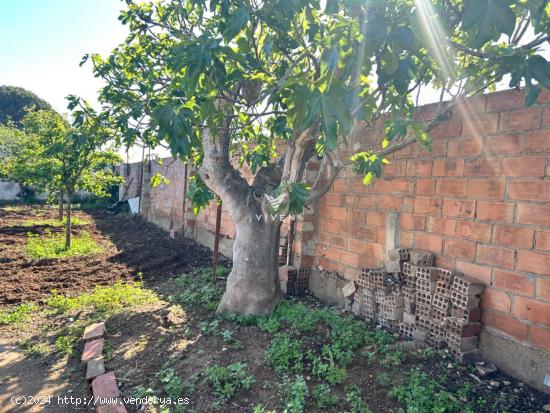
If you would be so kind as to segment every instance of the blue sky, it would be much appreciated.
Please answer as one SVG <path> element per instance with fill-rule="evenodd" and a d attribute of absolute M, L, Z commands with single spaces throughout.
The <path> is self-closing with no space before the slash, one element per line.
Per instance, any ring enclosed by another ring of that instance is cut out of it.
<path fill-rule="evenodd" d="M 124 40 L 127 30 L 117 19 L 119 12 L 125 5 L 121 0 L 0 0 L 0 84 L 20 86 L 30 90 L 49 102 L 60 112 L 66 112 L 66 104 L 65 97 L 69 94 L 79 95 L 95 104 L 98 89 L 103 85 L 100 80 L 94 78 L 90 63 L 79 68 L 79 62 L 84 54 L 97 52 L 105 56 L 118 44 Z"/>

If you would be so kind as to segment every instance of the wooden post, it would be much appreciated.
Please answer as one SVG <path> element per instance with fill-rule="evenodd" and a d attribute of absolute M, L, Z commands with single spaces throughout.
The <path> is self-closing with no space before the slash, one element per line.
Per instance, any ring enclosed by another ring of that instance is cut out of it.
<path fill-rule="evenodd" d="M 59 192 L 59 220 L 61 221 L 63 220 L 64 210 L 64 191 L 61 189 Z"/>
<path fill-rule="evenodd" d="M 143 145 L 142 148 L 141 172 L 139 191 L 138 208 L 138 215 L 142 214 L 141 213 L 141 211 L 143 192 L 144 172 L 144 168 L 145 150 L 145 145 Z"/>
<path fill-rule="evenodd" d="M 217 281 L 216 280 L 216 271 L 219 260 L 219 245 L 220 231 L 221 223 L 222 203 L 221 199 L 218 198 L 217 206 L 216 219 L 215 233 L 214 248 L 212 263 L 213 263 L 213 282 Z"/>
<path fill-rule="evenodd" d="M 186 162 L 184 165 L 184 185 L 183 189 L 182 216 L 182 235 L 185 236 L 186 216 L 186 201 L 187 197 L 186 195 L 187 191 L 188 175 L 188 165 Z"/>

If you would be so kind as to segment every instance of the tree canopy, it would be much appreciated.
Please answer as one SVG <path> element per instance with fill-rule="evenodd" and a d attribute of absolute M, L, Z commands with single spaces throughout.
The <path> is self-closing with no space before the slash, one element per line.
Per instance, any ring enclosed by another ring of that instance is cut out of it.
<path fill-rule="evenodd" d="M 4 124 L 11 120 L 17 126 L 26 114 L 31 108 L 35 110 L 53 110 L 49 103 L 39 97 L 35 94 L 21 87 L 9 86 L 0 86 L 0 124 Z"/>

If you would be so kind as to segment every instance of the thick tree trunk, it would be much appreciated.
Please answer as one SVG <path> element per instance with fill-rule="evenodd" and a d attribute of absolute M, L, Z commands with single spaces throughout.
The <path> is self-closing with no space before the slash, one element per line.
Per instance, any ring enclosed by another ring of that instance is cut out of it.
<path fill-rule="evenodd" d="M 249 220 L 244 220 L 236 224 L 236 236 L 233 248 L 233 268 L 228 278 L 226 290 L 218 307 L 218 312 L 229 312 L 241 314 L 265 314 L 271 312 L 280 299 L 281 295 L 278 274 L 278 251 L 280 228 L 280 221 L 273 222 L 270 217 L 262 216 L 260 222 L 252 215 Z"/>
<path fill-rule="evenodd" d="M 58 216 L 60 221 L 64 220 L 63 219 L 64 211 L 64 192 L 65 191 L 61 190 L 59 192 L 59 214 Z"/>
<path fill-rule="evenodd" d="M 72 204 L 71 205 L 72 191 L 68 189 L 67 190 L 66 192 L 67 196 L 66 219 L 65 244 L 65 249 L 69 250 L 71 246 L 71 236 L 72 224 L 71 220 Z"/>

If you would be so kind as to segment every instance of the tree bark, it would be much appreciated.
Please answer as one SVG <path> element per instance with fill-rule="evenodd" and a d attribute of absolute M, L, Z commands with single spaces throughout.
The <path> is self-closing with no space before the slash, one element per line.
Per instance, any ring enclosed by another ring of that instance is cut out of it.
<path fill-rule="evenodd" d="M 66 191 L 67 196 L 66 219 L 65 244 L 65 249 L 68 250 L 71 248 L 71 236 L 72 224 L 71 219 L 72 205 L 71 200 L 72 196 L 72 192 L 69 188 Z"/>
<path fill-rule="evenodd" d="M 281 298 L 280 284 L 278 274 L 278 250 L 280 230 L 280 221 L 269 216 L 261 216 L 260 220 L 255 216 L 251 216 L 250 221 L 246 219 L 236 224 L 236 236 L 233 247 L 233 267 L 227 281 L 226 290 L 218 306 L 218 312 L 228 312 L 242 314 L 267 314 L 271 312 Z"/>
<path fill-rule="evenodd" d="M 64 211 L 64 192 L 65 191 L 61 190 L 59 192 L 59 214 L 58 216 L 60 221 L 64 220 L 63 219 Z"/>

